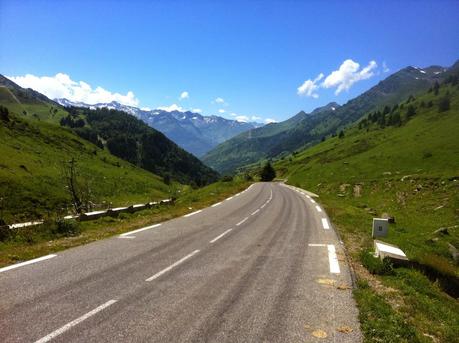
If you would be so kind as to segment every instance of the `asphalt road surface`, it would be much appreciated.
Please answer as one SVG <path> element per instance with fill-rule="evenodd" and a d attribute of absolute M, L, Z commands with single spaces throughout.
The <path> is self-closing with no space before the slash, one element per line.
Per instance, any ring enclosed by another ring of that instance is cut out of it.
<path fill-rule="evenodd" d="M 352 297 L 351 278 L 342 247 L 326 214 L 316 199 L 299 190 L 278 183 L 258 183 L 237 195 L 210 207 L 164 223 L 64 251 L 27 264 L 0 269 L 0 342 L 283 342 L 360 342 L 361 338 L 355 303 Z"/>

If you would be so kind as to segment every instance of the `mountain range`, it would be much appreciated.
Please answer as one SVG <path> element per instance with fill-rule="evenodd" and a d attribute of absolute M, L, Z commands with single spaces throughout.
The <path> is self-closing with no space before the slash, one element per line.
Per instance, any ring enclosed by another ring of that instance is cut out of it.
<path fill-rule="evenodd" d="M 437 66 L 433 66 L 425 68 L 407 67 L 389 76 L 367 91 L 341 106 L 335 103 L 331 103 L 315 110 L 308 114 L 302 111 L 284 122 L 274 123 L 242 133 L 217 146 L 201 158 L 208 165 L 221 173 L 233 173 L 239 168 L 263 159 L 269 159 L 284 154 L 290 153 L 302 147 L 314 145 L 319 142 L 327 136 L 337 134 L 338 131 L 360 119 L 370 111 L 386 106 L 391 106 L 413 95 L 426 90 L 436 82 L 440 82 L 454 70 L 459 69 L 459 62 L 448 68 Z"/>
<path fill-rule="evenodd" d="M 64 98 L 60 98 L 54 100 L 65 107 L 85 107 L 93 109 L 100 108 L 107 108 L 125 112 L 130 114 L 141 120 L 150 126 L 163 133 L 182 148 L 198 157 L 202 156 L 213 148 L 227 140 L 245 131 L 262 126 L 260 123 L 248 122 L 244 122 L 226 119 L 219 116 L 204 116 L 198 113 L 190 111 L 167 111 L 159 109 L 151 110 L 143 110 L 137 107 L 124 105 L 115 101 L 108 103 L 99 103 L 91 105 L 81 102 L 73 102 Z"/>

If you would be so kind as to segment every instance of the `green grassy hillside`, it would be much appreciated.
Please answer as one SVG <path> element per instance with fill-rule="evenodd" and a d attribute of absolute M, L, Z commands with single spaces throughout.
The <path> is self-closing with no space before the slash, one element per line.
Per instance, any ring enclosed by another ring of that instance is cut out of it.
<path fill-rule="evenodd" d="M 221 144 L 209 152 L 202 158 L 205 163 L 221 173 L 230 173 L 245 165 L 253 163 L 265 158 L 271 158 L 292 152 L 304 146 L 311 146 L 320 142 L 324 136 L 335 133 L 344 127 L 357 121 L 369 111 L 385 105 L 392 105 L 407 98 L 411 93 L 415 95 L 426 90 L 435 82 L 444 79 L 450 72 L 459 68 L 458 62 L 447 71 L 443 67 L 433 66 L 422 70 L 418 68 L 410 67 L 405 68 L 391 75 L 367 91 L 340 107 L 330 104 L 307 115 L 303 112 L 284 122 L 268 125 L 237 136 Z"/>
<path fill-rule="evenodd" d="M 82 181 L 88 186 L 93 203 L 100 204 L 112 202 L 116 204 L 126 204 L 168 197 L 168 188 L 159 177 L 111 155 L 106 151 L 79 137 L 68 130 L 46 122 L 23 118 L 22 110 L 18 113 L 17 108 L 2 102 L 11 110 L 8 121 L 0 120 L 0 215 L 7 223 L 42 217 L 48 213 L 64 212 L 70 205 L 70 199 L 62 173 L 64 163 L 74 158 Z"/>
<path fill-rule="evenodd" d="M 318 145 L 278 160 L 275 165 L 280 177 L 287 179 L 289 183 L 317 193 L 348 248 L 360 281 L 356 296 L 361 312 L 362 327 L 367 341 L 438 342 L 448 342 L 457 341 L 459 324 L 459 303 L 442 290 L 451 290 L 459 275 L 459 269 L 451 251 L 459 247 L 459 88 L 457 78 L 439 88 L 438 93 L 435 89 L 392 108 L 381 108 L 368 116 L 360 123 L 345 130 L 341 136 L 330 137 Z M 427 274 L 411 269 L 397 268 L 383 276 L 371 276 L 362 264 L 374 272 L 368 264 L 369 256 L 361 251 L 372 248 L 371 219 L 386 214 L 395 217 L 396 223 L 391 225 L 389 236 L 383 240 L 399 245 L 411 260 L 416 261 L 427 270 Z M 428 280 L 435 274 L 442 276 L 434 284 Z M 448 228 L 443 233 L 436 231 L 440 228 Z"/>
<path fill-rule="evenodd" d="M 131 115 L 124 112 L 105 108 L 95 109 L 68 107 L 70 114 L 61 120 L 61 125 L 71 126 L 78 135 L 98 145 L 107 149 L 114 155 L 151 172 L 179 182 L 188 184 L 192 183 L 198 186 L 202 186 L 218 180 L 218 175 L 215 171 L 203 164 L 200 160 L 177 145 L 160 132 L 150 127 L 145 123 Z"/>

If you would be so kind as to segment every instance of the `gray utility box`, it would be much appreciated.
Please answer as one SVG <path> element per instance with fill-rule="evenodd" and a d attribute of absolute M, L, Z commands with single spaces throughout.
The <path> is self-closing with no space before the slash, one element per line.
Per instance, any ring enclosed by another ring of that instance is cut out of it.
<path fill-rule="evenodd" d="M 388 233 L 388 229 L 389 225 L 388 219 L 380 218 L 373 218 L 373 223 L 372 236 L 373 238 L 378 237 L 386 237 Z"/>

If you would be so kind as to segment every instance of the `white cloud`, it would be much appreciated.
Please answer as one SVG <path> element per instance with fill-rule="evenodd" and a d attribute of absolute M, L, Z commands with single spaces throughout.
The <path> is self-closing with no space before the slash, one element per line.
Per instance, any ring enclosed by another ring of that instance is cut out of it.
<path fill-rule="evenodd" d="M 142 107 L 141 110 L 146 111 L 151 111 L 151 108 L 147 107 Z"/>
<path fill-rule="evenodd" d="M 217 111 L 221 114 L 225 113 L 226 111 L 224 109 L 220 109 Z"/>
<path fill-rule="evenodd" d="M 198 108 L 193 109 L 191 111 L 195 113 L 202 113 L 202 109 Z"/>
<path fill-rule="evenodd" d="M 386 73 L 390 71 L 390 70 L 387 65 L 385 61 L 383 61 L 382 66 L 383 72 Z"/>
<path fill-rule="evenodd" d="M 316 84 L 324 77 L 324 73 L 320 73 L 314 80 L 309 79 L 304 82 L 301 86 L 297 88 L 297 94 L 301 96 L 306 96 L 316 98 L 318 98 L 318 94 L 315 92 L 319 87 L 320 86 Z"/>
<path fill-rule="evenodd" d="M 189 97 L 189 92 L 185 91 L 184 91 L 180 94 L 180 98 L 179 99 L 181 100 L 190 98 Z"/>
<path fill-rule="evenodd" d="M 83 102 L 88 104 L 105 103 L 116 101 L 122 104 L 132 106 L 136 106 L 140 103 L 132 91 L 128 91 L 125 95 L 118 93 L 113 93 L 99 86 L 94 89 L 87 83 L 83 81 L 76 82 L 71 79 L 69 75 L 63 73 L 59 73 L 54 76 L 45 76 L 41 77 L 30 74 L 23 76 L 13 76 L 8 78 L 22 87 L 27 88 L 31 88 L 43 94 L 52 99 L 59 98 L 66 98 L 75 102 Z"/>
<path fill-rule="evenodd" d="M 252 115 L 251 118 L 252 122 L 253 121 L 261 120 L 262 118 L 258 116 L 254 115 Z"/>
<path fill-rule="evenodd" d="M 249 118 L 247 116 L 243 115 L 239 115 L 235 117 L 235 120 L 241 122 L 248 122 L 249 120 Z"/>
<path fill-rule="evenodd" d="M 277 120 L 270 118 L 268 118 L 263 121 L 267 124 L 272 123 L 277 123 Z"/>
<path fill-rule="evenodd" d="M 224 104 L 225 102 L 223 98 L 219 97 L 217 97 L 214 101 L 215 103 L 220 104 Z"/>
<path fill-rule="evenodd" d="M 185 112 L 185 109 L 182 107 L 176 104 L 173 104 L 169 106 L 163 106 L 157 107 L 157 109 L 162 110 L 168 112 L 176 111 Z"/>
<path fill-rule="evenodd" d="M 373 70 L 377 67 L 377 63 L 372 60 L 365 68 L 361 69 L 359 63 L 355 62 L 350 59 L 346 59 L 341 65 L 338 70 L 334 71 L 326 77 L 321 86 L 325 88 L 337 88 L 335 92 L 336 96 L 344 90 L 349 90 L 353 84 L 361 80 L 368 79 L 374 75 Z"/>

